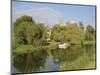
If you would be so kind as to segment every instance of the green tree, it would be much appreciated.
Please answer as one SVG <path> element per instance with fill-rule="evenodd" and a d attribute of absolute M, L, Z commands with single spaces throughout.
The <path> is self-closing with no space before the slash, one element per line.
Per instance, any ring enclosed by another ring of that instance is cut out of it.
<path fill-rule="evenodd" d="M 63 23 L 60 22 L 60 23 L 53 26 L 51 30 L 52 34 L 51 33 L 52 40 L 59 41 L 66 40 L 64 39 L 65 35 L 64 32 L 66 32 L 66 26 L 61 24 L 65 24 Z"/>
<path fill-rule="evenodd" d="M 62 40 L 66 42 L 67 41 L 69 40 L 71 43 L 80 43 L 84 38 L 84 34 L 83 30 L 79 27 L 78 27 L 76 23 L 68 23 L 64 26 L 59 26 L 59 24 L 54 26 L 52 29 L 52 32 L 53 40 L 58 41 L 62 41 Z"/>
<path fill-rule="evenodd" d="M 26 37 L 26 32 L 27 26 L 30 26 L 30 24 L 33 25 L 35 25 L 35 22 L 33 21 L 31 16 L 24 16 L 26 15 L 22 16 L 15 21 L 13 25 L 13 33 L 14 31 L 13 35 L 15 42 L 19 44 L 27 44 L 28 43 Z"/>
<path fill-rule="evenodd" d="M 70 40 L 71 44 L 72 43 L 78 44 L 81 43 L 81 42 L 84 38 L 84 33 L 82 29 L 75 24 L 70 24 L 66 26 L 66 33 L 65 31 L 66 36 L 65 34 L 66 40 Z"/>
<path fill-rule="evenodd" d="M 44 25 L 42 24 L 37 24 L 33 21 L 31 17 L 25 16 L 21 16 L 23 17 L 18 18 L 14 24 L 14 28 L 13 26 L 14 30 L 14 35 L 16 43 L 21 44 L 32 44 L 36 46 L 41 45 L 39 44 L 43 44 L 41 43 L 43 40 L 43 36 L 45 29 Z M 18 24 L 17 26 L 15 25 Z"/>
<path fill-rule="evenodd" d="M 83 31 L 84 29 L 84 27 L 83 22 L 79 22 L 79 26 Z"/>
<path fill-rule="evenodd" d="M 15 27 L 19 25 L 20 23 L 25 22 L 30 22 L 35 23 L 35 20 L 34 22 L 31 16 L 27 16 L 25 15 L 23 16 L 22 16 L 15 21 L 14 24 Z"/>
<path fill-rule="evenodd" d="M 29 44 L 33 44 L 34 39 L 35 40 L 37 33 L 37 29 L 36 25 L 33 25 L 29 24 L 28 26 L 27 24 L 26 33 L 26 39 L 28 43 Z"/>
<path fill-rule="evenodd" d="M 27 23 L 25 22 L 22 23 L 18 25 L 20 26 L 16 26 L 18 27 L 14 28 L 14 32 L 15 38 L 16 43 L 21 44 L 26 44 L 27 43 L 26 36 L 26 27 Z"/>
<path fill-rule="evenodd" d="M 85 32 L 85 40 L 90 40 L 88 41 L 95 40 L 95 32 L 94 28 L 90 25 L 88 25 Z"/>

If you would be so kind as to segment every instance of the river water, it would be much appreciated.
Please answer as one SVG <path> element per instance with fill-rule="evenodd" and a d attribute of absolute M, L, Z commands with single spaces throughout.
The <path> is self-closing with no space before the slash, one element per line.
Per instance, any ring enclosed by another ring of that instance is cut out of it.
<path fill-rule="evenodd" d="M 83 46 L 79 45 L 73 45 L 68 48 L 64 50 L 59 50 L 61 49 L 55 50 L 42 50 L 36 51 L 33 53 L 22 54 L 18 54 L 14 55 L 13 59 L 12 72 L 13 73 L 29 73 L 34 72 L 32 73 L 37 72 L 46 72 L 50 71 L 48 72 L 53 71 L 62 71 L 61 69 L 61 65 L 65 63 L 72 62 L 78 58 L 78 57 L 83 56 L 87 56 L 85 55 L 91 56 L 95 55 L 95 51 L 95 46 L 93 45 L 87 45 Z M 95 56 L 91 58 L 94 59 L 95 59 L 95 57 Z M 91 60 L 94 61 L 96 60 Z"/>

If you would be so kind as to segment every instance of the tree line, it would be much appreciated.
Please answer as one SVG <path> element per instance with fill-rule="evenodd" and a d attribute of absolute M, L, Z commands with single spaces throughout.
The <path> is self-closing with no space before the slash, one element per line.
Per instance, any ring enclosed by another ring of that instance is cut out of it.
<path fill-rule="evenodd" d="M 16 20 L 13 24 L 13 42 L 17 44 L 22 44 L 38 46 L 45 45 L 47 44 L 47 40 L 45 39 L 50 38 L 51 41 L 61 42 L 60 41 L 70 42 L 74 44 L 79 43 L 83 41 L 95 41 L 95 37 L 96 33 L 95 35 L 96 31 L 95 28 L 92 27 L 92 25 L 87 25 L 86 29 L 84 26 L 86 26 L 81 22 L 77 23 L 79 24 L 75 23 L 71 23 L 69 22 L 65 23 L 62 21 L 57 24 L 54 24 L 51 28 L 47 26 L 46 26 L 42 23 L 37 23 L 33 20 L 31 16 L 24 16 L 26 15 L 22 16 Z M 49 30 L 51 31 L 51 35 L 49 37 L 47 33 L 48 29 Z"/>

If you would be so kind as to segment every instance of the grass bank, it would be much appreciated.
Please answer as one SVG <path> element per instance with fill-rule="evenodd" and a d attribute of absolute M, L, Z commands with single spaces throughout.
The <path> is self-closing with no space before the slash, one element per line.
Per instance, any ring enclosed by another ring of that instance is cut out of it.
<path fill-rule="evenodd" d="M 15 53 L 31 53 L 35 51 L 39 51 L 40 49 L 40 47 L 35 47 L 32 45 L 19 45 L 12 51 Z"/>

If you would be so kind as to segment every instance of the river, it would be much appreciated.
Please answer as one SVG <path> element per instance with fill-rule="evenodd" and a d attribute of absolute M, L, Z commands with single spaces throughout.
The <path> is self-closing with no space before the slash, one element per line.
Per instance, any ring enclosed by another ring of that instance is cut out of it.
<path fill-rule="evenodd" d="M 89 61 L 94 62 L 95 62 L 95 46 L 93 45 L 83 45 L 85 46 L 77 45 L 73 45 L 68 48 L 63 50 L 58 49 L 56 50 L 40 50 L 33 53 L 19 54 L 14 55 L 13 59 L 12 72 L 13 73 L 29 73 L 33 72 L 31 73 L 38 72 L 47 72 L 56 71 L 71 70 L 75 70 L 78 68 L 73 68 L 67 69 L 68 67 L 68 65 L 66 64 L 71 63 L 75 62 L 76 63 L 72 65 L 76 65 L 78 63 L 76 62 L 80 63 L 78 62 L 78 58 L 83 56 L 87 56 L 90 58 L 87 58 L 86 63 L 88 59 Z M 83 67 L 79 68 L 80 69 L 86 69 L 84 68 L 85 64 Z M 85 59 L 81 60 L 85 62 Z M 91 67 L 87 68 L 90 69 L 91 69 Z M 82 64 L 80 64 L 80 65 L 84 65 Z M 96 66 L 92 67 L 95 68 L 95 67 Z M 77 62 L 76 61 L 77 59 Z M 95 63 L 94 64 L 95 66 Z"/>

